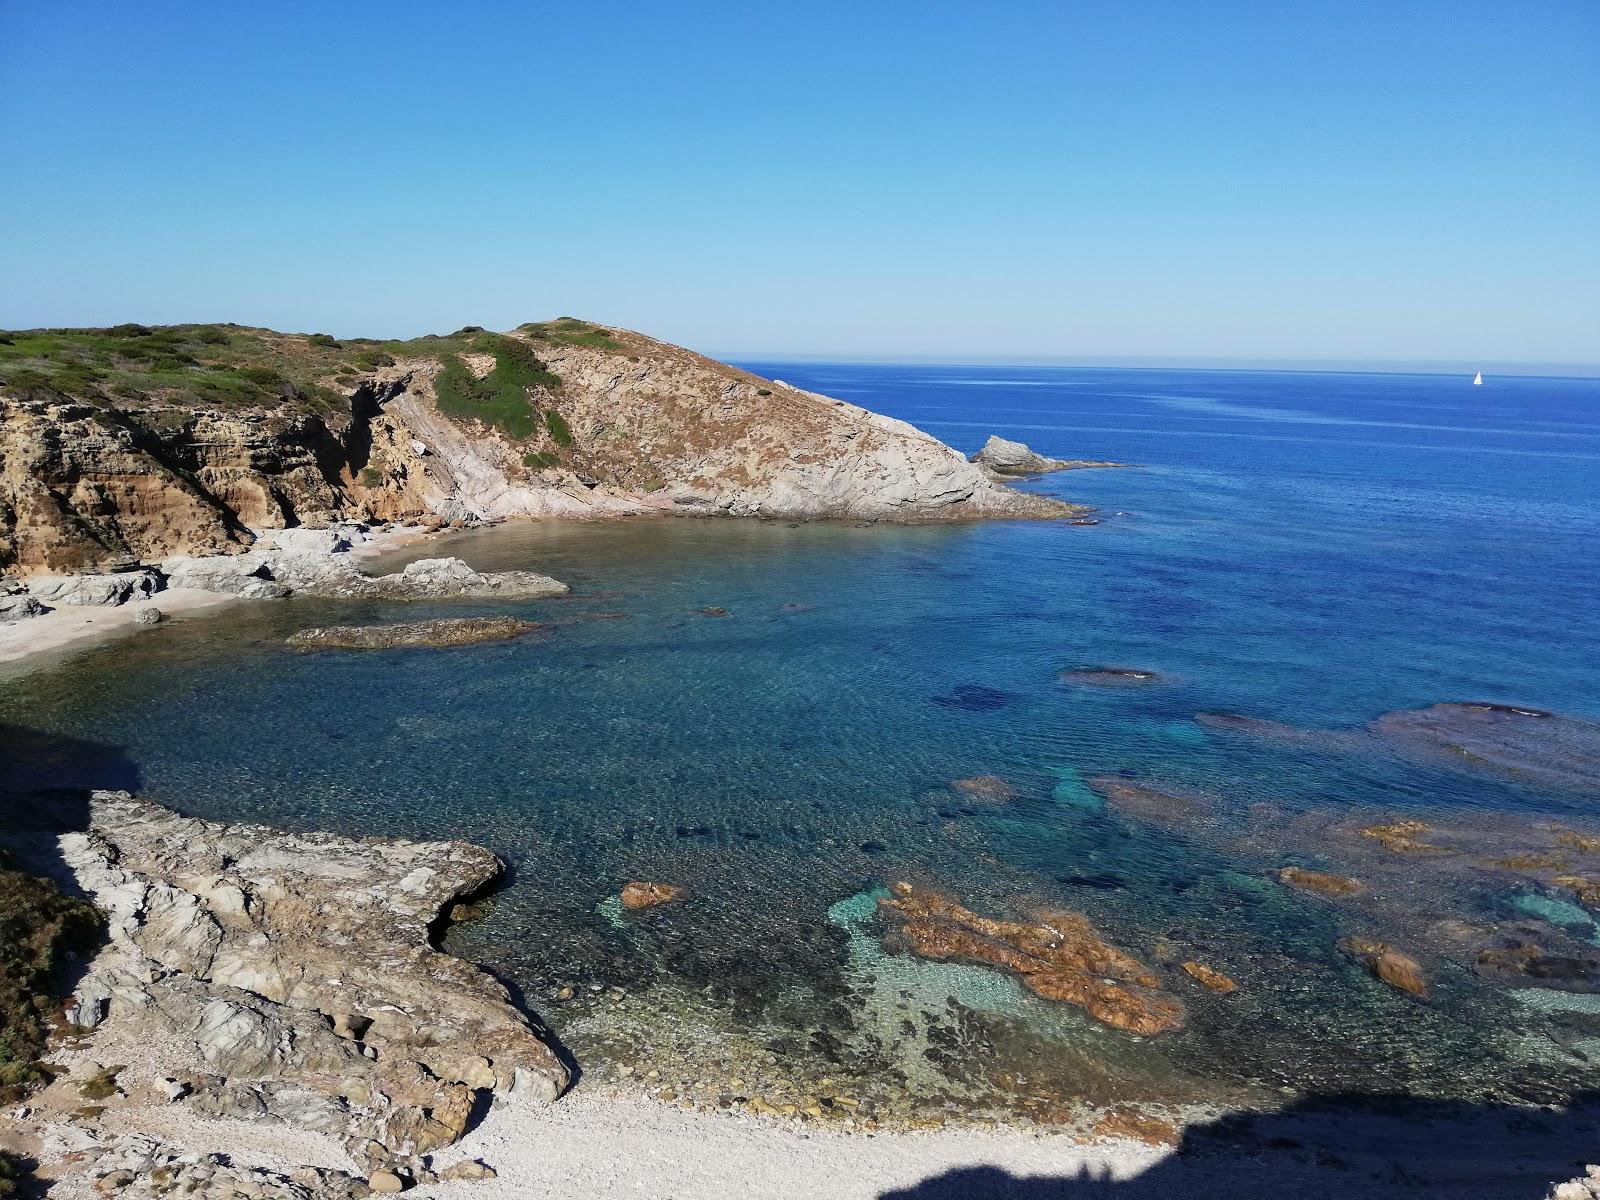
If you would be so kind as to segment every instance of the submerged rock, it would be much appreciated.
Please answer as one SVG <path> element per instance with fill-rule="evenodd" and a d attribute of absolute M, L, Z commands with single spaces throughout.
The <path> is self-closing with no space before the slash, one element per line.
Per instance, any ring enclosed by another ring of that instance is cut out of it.
<path fill-rule="evenodd" d="M 931 697 L 932 702 L 941 706 L 976 711 L 993 711 L 1005 707 L 1014 697 L 1012 693 L 980 685 L 964 684 L 957 686 L 947 693 Z"/>
<path fill-rule="evenodd" d="M 1136 819 L 1170 827 L 1189 825 L 1209 815 L 1213 806 L 1210 798 L 1195 793 L 1160 790 L 1132 782 L 1119 776 L 1101 775 L 1086 780 L 1089 786 L 1104 797 L 1114 810 Z"/>
<path fill-rule="evenodd" d="M 1225 994 L 1237 990 L 1238 983 L 1222 972 L 1196 961 L 1186 961 L 1181 964 L 1181 969 L 1208 989 Z"/>
<path fill-rule="evenodd" d="M 1025 444 L 991 435 L 983 447 L 969 460 L 997 476 L 1026 476 L 1063 470 L 1085 468 L 1110 468 L 1124 466 L 1119 463 L 1089 460 L 1066 460 L 1050 458 L 1036 453 Z"/>
<path fill-rule="evenodd" d="M 1354 895 L 1363 890 L 1363 885 L 1356 879 L 1346 876 L 1291 866 L 1280 868 L 1278 876 L 1281 882 L 1291 887 L 1329 897 L 1342 897 Z"/>
<path fill-rule="evenodd" d="M 1020 794 L 1017 788 L 1004 779 L 994 775 L 985 775 L 955 780 L 951 785 L 955 790 L 971 798 L 993 804 L 1004 804 L 1015 800 Z"/>
<path fill-rule="evenodd" d="M 1390 986 L 1418 997 L 1426 997 L 1426 987 L 1421 967 L 1414 959 L 1384 942 L 1366 937 L 1348 937 L 1340 941 L 1339 948 L 1363 964 L 1376 977 Z"/>
<path fill-rule="evenodd" d="M 1058 679 L 1062 682 L 1070 685 L 1111 688 L 1152 686 L 1164 681 L 1155 671 L 1105 666 L 1066 669 L 1059 674 Z"/>
<path fill-rule="evenodd" d="M 624 908 L 635 911 L 653 908 L 685 899 L 688 894 L 687 888 L 678 885 L 639 881 L 630 881 L 621 888 L 620 899 Z"/>
<path fill-rule="evenodd" d="M 1036 913 L 1037 923 L 996 920 L 980 916 L 939 892 L 898 881 L 879 903 L 879 914 L 896 923 L 885 940 L 886 945 L 904 944 L 919 956 L 937 959 L 959 959 L 1003 969 L 1019 977 L 1023 985 L 1043 998 L 1074 1004 L 1099 1021 L 1119 1029 L 1148 1036 L 1180 1028 L 1185 1017 L 1181 1003 L 1160 989 L 1159 977 L 1133 957 L 1102 940 L 1082 914 L 1045 909 Z"/>
<path fill-rule="evenodd" d="M 60 836 L 60 853 L 84 893 L 108 914 L 109 943 L 89 965 L 74 1004 L 104 1009 L 97 1040 L 152 1047 L 154 1075 L 197 1084 L 181 1102 L 199 1114 L 273 1121 L 332 1135 L 366 1166 L 429 1153 L 460 1138 L 475 1107 L 489 1100 L 554 1099 L 568 1084 L 567 1070 L 531 1029 L 501 984 L 469 964 L 432 949 L 429 929 L 452 904 L 497 880 L 502 866 L 492 853 L 465 843 L 342 838 L 193 820 L 121 792 L 94 792 L 89 804 L 90 831 Z"/>
<path fill-rule="evenodd" d="M 1396 853 L 1422 855 L 1443 855 L 1453 853 L 1448 849 L 1422 840 L 1418 835 L 1429 832 L 1432 827 L 1428 823 L 1413 819 L 1401 819 L 1392 822 L 1372 825 L 1359 830 L 1360 835 L 1375 840 L 1386 849 Z"/>
<path fill-rule="evenodd" d="M 1394 748 L 1437 764 L 1475 773 L 1484 772 L 1543 788 L 1589 792 L 1600 791 L 1600 722 L 1564 716 L 1532 708 L 1485 702 L 1439 703 L 1420 710 L 1403 710 L 1386 714 L 1371 724 L 1371 732 Z"/>
<path fill-rule="evenodd" d="M 542 624 L 513 617 L 504 616 L 436 620 L 388 625 L 319 627 L 301 631 L 287 639 L 287 644 L 299 649 L 382 649 L 400 647 L 452 647 L 513 638 L 543 628 Z"/>

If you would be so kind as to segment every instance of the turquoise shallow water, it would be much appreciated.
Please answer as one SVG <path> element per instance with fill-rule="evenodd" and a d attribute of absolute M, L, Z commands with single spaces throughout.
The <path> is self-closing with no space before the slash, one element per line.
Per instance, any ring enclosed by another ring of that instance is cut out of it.
<path fill-rule="evenodd" d="M 1281 888 L 1268 874 L 1284 851 L 1229 831 L 1238 821 L 1354 807 L 1594 824 L 1600 798 L 1581 790 L 1550 793 L 1398 756 L 1208 733 L 1192 717 L 1220 709 L 1315 728 L 1358 727 L 1387 711 L 1451 700 L 1498 700 L 1600 719 L 1596 538 L 1600 533 L 1600 385 L 1587 381 L 1297 374 L 750 364 L 754 369 L 908 419 L 966 451 L 995 431 L 1056 455 L 1137 462 L 1136 470 L 1065 472 L 1028 485 L 1100 507 L 1096 527 L 1033 522 L 910 528 L 677 520 L 597 526 L 517 525 L 460 534 L 404 558 L 457 553 L 480 568 L 535 567 L 572 583 L 575 598 L 512 607 L 554 627 L 518 642 L 447 651 L 297 655 L 280 640 L 305 625 L 482 612 L 473 605 L 381 606 L 290 600 L 171 625 L 6 681 L 0 722 L 97 744 L 27 775 L 124 783 L 190 813 L 355 832 L 464 837 L 491 846 L 513 866 L 510 886 L 451 942 L 516 984 L 589 1070 L 638 1061 L 679 1082 L 827 1078 L 894 1111 L 1025 1097 L 1221 1100 L 1336 1088 L 1555 1099 L 1585 1081 L 1600 1025 L 1589 996 L 1531 1003 L 1452 964 L 1426 961 L 1435 993 L 1425 1005 L 1378 985 L 1332 947 L 1342 933 L 1372 931 L 1346 912 Z M 993 971 L 884 954 L 873 891 L 898 877 L 938 882 L 985 912 L 1014 912 L 1026 897 L 1083 911 L 1118 945 L 1221 965 L 1244 986 L 1220 998 L 1175 978 L 1190 1015 L 1183 1032 L 1138 1040 L 1033 996 Z M 1217 806 L 1203 833 L 1141 823 L 1109 810 L 1085 780 L 1106 772 L 1205 793 Z M 695 899 L 639 920 L 607 903 L 630 877 L 687 884 Z M 1161 687 L 1099 690 L 1062 685 L 1061 670 L 1101 663 L 1160 671 Z M 1503 903 L 1593 936 L 1571 896 L 1522 892 Z M 1020 795 L 990 807 L 950 791 L 951 780 L 1002 775 Z"/>

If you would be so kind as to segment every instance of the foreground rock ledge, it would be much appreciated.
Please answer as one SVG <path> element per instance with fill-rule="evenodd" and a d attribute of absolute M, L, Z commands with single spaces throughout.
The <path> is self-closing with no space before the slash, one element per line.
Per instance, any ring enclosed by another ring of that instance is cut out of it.
<path fill-rule="evenodd" d="M 92 1050 L 103 1060 L 130 1063 L 117 1082 L 127 1095 L 146 1101 L 161 1090 L 196 1114 L 275 1122 L 335 1137 L 365 1169 L 411 1170 L 420 1157 L 457 1141 L 482 1102 L 552 1101 L 569 1085 L 568 1071 L 534 1032 L 501 985 L 472 965 L 431 948 L 430 927 L 457 900 L 480 891 L 499 877 L 503 866 L 492 853 L 467 843 L 344 838 L 193 820 L 120 791 L 92 794 L 89 831 L 60 837 L 61 855 L 86 893 L 108 913 L 110 943 L 93 961 L 66 1012 L 68 1023 L 96 1029 Z M 47 1108 L 62 1079 L 39 1097 Z"/>

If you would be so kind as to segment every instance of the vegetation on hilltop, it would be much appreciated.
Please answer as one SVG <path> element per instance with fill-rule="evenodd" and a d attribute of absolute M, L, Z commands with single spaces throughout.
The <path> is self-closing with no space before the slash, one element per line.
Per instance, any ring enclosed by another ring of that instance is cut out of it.
<path fill-rule="evenodd" d="M 42 1078 L 37 1063 L 45 1048 L 46 1023 L 56 999 L 61 961 L 68 952 L 87 952 L 101 929 L 101 915 L 87 902 L 62 895 L 52 883 L 14 868 L 8 856 L 0 851 L 0 1103 L 14 1103 L 24 1088 Z"/>
<path fill-rule="evenodd" d="M 473 324 L 447 335 L 428 335 L 410 340 L 338 339 L 326 334 L 295 335 L 233 325 L 190 324 L 159 327 L 125 324 L 111 327 L 0 332 L 0 387 L 20 397 L 50 398 L 60 396 L 107 407 L 175 406 L 221 408 L 250 407 L 340 416 L 348 407 L 341 390 L 352 388 L 367 374 L 405 359 L 431 359 L 440 364 L 435 386 L 440 409 L 452 416 L 482 421 L 520 441 L 548 435 L 559 448 L 571 443 L 570 429 L 554 409 L 543 413 L 529 395 L 532 389 L 555 393 L 562 383 L 523 339 L 490 333 Z M 531 338 L 560 344 L 618 348 L 606 329 L 570 318 L 521 327 Z M 471 354 L 494 356 L 494 367 L 480 380 L 462 357 Z M 545 453 L 539 465 L 554 465 L 557 455 Z"/>
<path fill-rule="evenodd" d="M 581 345 L 610 350 L 620 350 L 620 345 L 612 336 L 610 330 L 570 317 L 562 317 L 550 322 L 528 323 L 520 326 L 519 330 L 528 334 L 532 339 L 570 345 Z"/>

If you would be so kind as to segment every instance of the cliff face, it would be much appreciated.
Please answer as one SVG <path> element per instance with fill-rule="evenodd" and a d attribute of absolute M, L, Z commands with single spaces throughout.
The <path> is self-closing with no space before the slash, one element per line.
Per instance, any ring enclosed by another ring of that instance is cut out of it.
<path fill-rule="evenodd" d="M 60 385 L 0 388 L 0 569 L 20 574 L 102 570 L 173 555 L 238 551 L 252 543 L 252 530 L 321 525 L 340 519 L 599 517 L 658 512 L 909 521 L 1071 515 L 1071 506 L 1007 489 L 940 442 L 907 425 L 849 404 L 775 383 L 646 337 L 573 323 L 460 341 L 398 343 L 363 370 L 313 359 L 325 343 L 253 330 L 249 336 L 279 355 L 305 350 L 318 394 L 338 399 L 307 406 L 288 387 L 285 400 L 210 406 L 177 392 L 136 393 L 130 401 L 91 387 L 81 402 Z M 532 364 L 527 387 L 503 367 L 509 356 Z"/>

